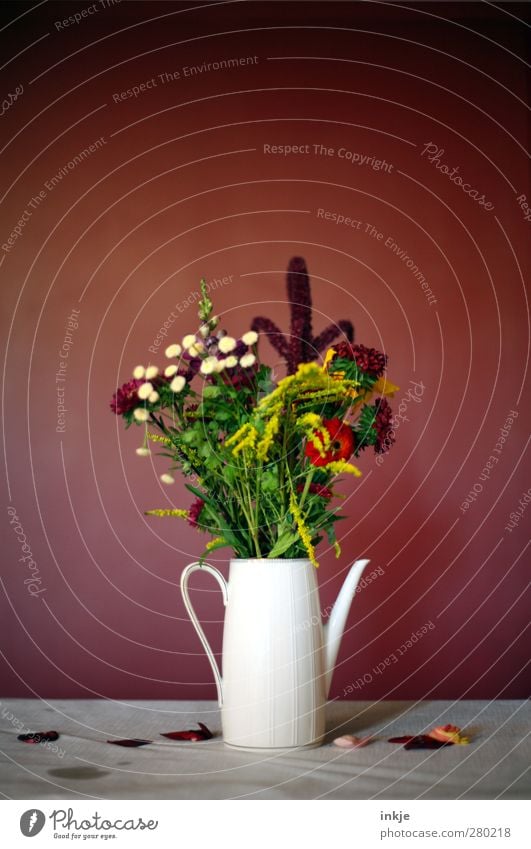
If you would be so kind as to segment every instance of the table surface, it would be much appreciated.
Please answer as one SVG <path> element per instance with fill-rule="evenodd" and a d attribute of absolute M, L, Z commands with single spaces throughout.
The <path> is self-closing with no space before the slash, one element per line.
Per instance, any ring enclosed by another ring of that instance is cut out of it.
<path fill-rule="evenodd" d="M 489 799 L 529 798 L 531 753 L 529 741 L 530 711 L 528 702 L 511 701 L 331 702 L 327 707 L 327 739 L 320 748 L 278 753 L 240 751 L 223 745 L 219 710 L 215 702 L 72 700 L 5 699 L 0 704 L 0 791 L 4 798 L 19 799 Z M 392 736 L 422 733 L 447 722 L 467 730 L 472 740 L 471 745 L 456 745 L 437 750 L 407 750 L 386 740 Z M 205 723 L 216 736 L 205 742 L 174 742 L 159 735 L 164 732 L 196 727 L 197 720 Z M 343 750 L 331 744 L 334 737 L 346 733 L 377 736 L 375 741 L 360 750 Z M 19 732 L 52 730 L 61 733 L 56 744 L 27 745 L 17 739 Z M 153 744 L 132 749 L 107 744 L 108 739 L 138 738 L 152 740 Z"/>

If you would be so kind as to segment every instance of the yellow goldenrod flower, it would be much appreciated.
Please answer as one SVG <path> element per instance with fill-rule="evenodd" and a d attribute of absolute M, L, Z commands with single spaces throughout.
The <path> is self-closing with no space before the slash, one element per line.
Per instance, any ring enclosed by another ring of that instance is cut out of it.
<path fill-rule="evenodd" d="M 237 445 L 233 447 L 232 451 L 233 457 L 240 453 L 247 448 L 252 450 L 255 449 L 258 436 L 258 432 L 256 430 L 253 426 L 249 426 L 249 430 L 245 436 Z"/>
<path fill-rule="evenodd" d="M 309 440 L 318 452 L 321 457 L 325 457 L 326 455 L 325 445 L 321 439 L 318 432 L 314 432 Z M 323 431 L 319 432 L 323 434 Z"/>
<path fill-rule="evenodd" d="M 171 517 L 188 518 L 188 511 L 184 509 L 151 509 L 153 510 L 146 511 L 144 515 L 152 515 L 162 517 L 173 516 Z"/>
<path fill-rule="evenodd" d="M 336 541 L 333 546 L 334 548 L 336 559 L 337 559 L 340 557 L 341 553 L 341 548 L 339 542 Z"/>
<path fill-rule="evenodd" d="M 337 461 L 333 461 L 322 468 L 331 472 L 335 475 L 338 475 L 344 473 L 348 473 L 353 475 L 357 477 L 361 477 L 362 475 L 361 471 L 357 467 L 350 463 L 344 460 Z"/>
<path fill-rule="evenodd" d="M 147 434 L 147 438 L 151 441 L 157 443 L 161 443 L 165 445 L 171 446 L 173 444 L 170 438 L 166 437 L 162 435 L 152 433 L 148 431 Z"/>
<path fill-rule="evenodd" d="M 312 544 L 311 537 L 311 533 L 304 521 L 303 515 L 296 500 L 294 492 L 291 490 L 290 499 L 290 509 L 295 521 L 299 535 L 308 555 L 308 558 L 317 569 L 319 565 L 316 559 L 314 546 Z"/>
<path fill-rule="evenodd" d="M 257 456 L 259 460 L 266 460 L 271 446 L 279 430 L 280 424 L 280 420 L 279 413 L 274 413 L 269 419 L 266 425 L 264 435 L 257 446 Z"/>
<path fill-rule="evenodd" d="M 225 440 L 225 444 L 227 447 L 238 441 L 242 437 L 243 437 L 251 426 L 247 421 L 233 434 Z"/>
<path fill-rule="evenodd" d="M 321 417 L 317 413 L 309 412 L 304 414 L 297 418 L 297 424 L 301 426 L 304 430 L 309 429 L 313 430 L 318 428 L 322 425 L 322 421 Z"/>
<path fill-rule="evenodd" d="M 225 540 L 221 537 L 216 537 L 207 543 L 205 547 L 208 552 L 210 550 L 219 544 L 224 543 L 225 543 Z"/>
<path fill-rule="evenodd" d="M 297 420 L 297 424 L 301 426 L 305 433 L 308 439 L 314 446 L 323 458 L 326 452 L 330 447 L 330 434 L 326 427 L 324 427 L 322 418 L 314 413 L 310 412 L 300 416 Z"/>

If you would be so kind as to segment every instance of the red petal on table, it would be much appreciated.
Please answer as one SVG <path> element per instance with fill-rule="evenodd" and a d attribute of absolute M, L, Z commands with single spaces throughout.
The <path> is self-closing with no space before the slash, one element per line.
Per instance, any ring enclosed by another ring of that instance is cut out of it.
<path fill-rule="evenodd" d="M 175 731 L 176 732 L 161 733 L 161 736 L 174 740 L 187 740 L 195 742 L 210 739 L 214 736 L 207 727 L 207 726 L 199 722 L 199 730 Z"/>
<path fill-rule="evenodd" d="M 122 740 L 107 740 L 108 743 L 125 747 L 137 747 L 149 744 L 153 741 L 148 740 L 136 739 L 124 739 Z"/>
<path fill-rule="evenodd" d="M 47 732 L 40 732 L 30 733 L 18 735 L 18 740 L 30 744 L 37 744 L 43 742 L 53 741 L 57 740 L 59 736 L 58 732 L 54 731 L 49 731 Z"/>
<path fill-rule="evenodd" d="M 443 742 L 435 739 L 427 735 L 417 735 L 413 736 L 406 736 L 390 738 L 388 742 L 400 744 L 403 744 L 405 749 L 409 750 L 416 749 L 437 749 L 447 745 L 453 745 L 450 741 Z"/>
<path fill-rule="evenodd" d="M 453 743 L 449 741 L 443 742 L 430 737 L 427 735 L 419 735 L 412 738 L 404 747 L 406 750 L 417 749 L 438 749 L 444 747 L 453 745 Z"/>

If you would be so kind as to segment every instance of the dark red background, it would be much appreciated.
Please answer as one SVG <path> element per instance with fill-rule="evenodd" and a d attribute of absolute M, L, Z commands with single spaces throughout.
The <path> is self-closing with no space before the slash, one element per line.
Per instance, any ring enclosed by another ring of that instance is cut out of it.
<path fill-rule="evenodd" d="M 344 485 L 349 520 L 342 524 L 342 558 L 323 551 L 319 576 L 323 609 L 332 604 L 350 562 L 363 555 L 384 572 L 356 597 L 333 683 L 332 697 L 393 698 L 521 697 L 527 694 L 527 515 L 510 531 L 505 527 L 530 484 L 524 465 L 528 433 L 525 404 L 529 337 L 528 310 L 523 280 L 529 269 L 529 230 L 516 196 L 530 193 L 526 137 L 525 4 L 430 3 L 407 6 L 376 3 L 148 3 L 123 1 L 58 31 L 55 24 L 89 3 L 3 4 L 3 98 L 22 83 L 24 92 L 2 118 L 2 244 L 45 182 L 100 136 L 106 143 L 49 190 L 9 252 L 2 250 L 6 507 L 14 506 L 35 557 L 44 591 L 33 599 L 23 582 L 28 575 L 6 511 L 3 523 L 3 695 L 138 698 L 214 698 L 210 669 L 179 597 L 181 569 L 201 552 L 202 542 L 186 524 L 146 519 L 142 511 L 157 506 L 188 506 L 190 498 L 180 480 L 170 489 L 159 483 L 165 460 L 137 458 L 140 431 L 124 431 L 107 407 L 112 393 L 138 363 L 163 362 L 148 351 L 165 319 L 197 289 L 199 277 L 234 279 L 214 292 L 216 307 L 230 333 L 242 334 L 256 314 L 266 314 L 287 327 L 284 270 L 292 254 L 305 255 L 312 276 L 316 331 L 340 317 L 354 321 L 357 340 L 387 351 L 399 406 L 414 381 L 424 386 L 419 403 L 407 402 L 396 446 L 379 467 L 368 452 L 361 462 L 364 478 Z M 264 155 L 263 144 L 323 144 L 385 159 L 394 166 L 390 174 L 334 157 Z M 56 374 L 66 321 L 73 307 L 81 311 L 68 363 L 66 431 L 57 434 Z M 420 155 L 428 141 L 445 150 L 443 158 L 495 206 L 487 212 Z M 387 248 L 364 231 L 369 222 L 407 252 L 429 281 L 438 302 L 431 306 L 409 269 Z M 206 581 L 194 596 L 216 649 L 221 648 L 220 596 Z M 160 83 L 156 75 L 193 65 L 255 55 L 258 63 Z M 490 476 L 466 513 L 459 508 L 480 477 L 511 409 L 519 413 Z M 373 671 L 429 621 L 435 626 L 380 676 Z M 360 232 L 316 217 L 319 207 L 363 221 Z M 195 308 L 180 312 L 168 342 L 196 329 Z M 113 95 L 153 78 L 160 84 L 136 97 L 114 103 Z M 274 353 L 265 341 L 262 353 L 274 364 Z M 227 559 L 220 553 L 213 559 L 225 572 Z"/>

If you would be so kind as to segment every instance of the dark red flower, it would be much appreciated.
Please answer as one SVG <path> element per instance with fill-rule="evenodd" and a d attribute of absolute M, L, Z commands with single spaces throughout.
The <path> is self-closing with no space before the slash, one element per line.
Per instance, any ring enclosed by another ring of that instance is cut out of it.
<path fill-rule="evenodd" d="M 384 453 L 389 450 L 395 441 L 395 435 L 393 425 L 393 416 L 392 409 L 389 403 L 385 398 L 381 398 L 374 406 L 376 413 L 374 423 L 374 427 L 377 433 L 377 439 L 374 447 L 375 453 Z"/>
<path fill-rule="evenodd" d="M 305 454 L 313 465 L 318 467 L 341 460 L 348 460 L 354 450 L 355 444 L 354 434 L 351 428 L 338 418 L 328 420 L 324 420 L 323 424 L 327 431 L 330 437 L 330 445 L 329 449 L 325 451 L 323 457 L 311 439 L 308 440 L 305 449 Z M 315 438 L 319 438 L 318 431 Z"/>
<path fill-rule="evenodd" d="M 110 404 L 112 412 L 118 415 L 122 415 L 132 410 L 140 404 L 137 393 L 138 389 L 142 384 L 144 380 L 133 379 L 122 385 L 115 393 Z"/>
<path fill-rule="evenodd" d="M 320 496 L 326 499 L 329 499 L 333 497 L 333 493 L 328 487 L 315 483 L 311 483 L 309 487 L 309 492 Z M 297 485 L 297 492 L 301 493 L 304 491 L 305 485 L 301 483 Z"/>
<path fill-rule="evenodd" d="M 387 365 L 387 356 L 373 348 L 368 348 L 363 345 L 354 345 L 344 341 L 335 346 L 336 354 L 338 358 L 346 359 L 355 361 L 360 370 L 376 378 L 382 375 Z"/>
<path fill-rule="evenodd" d="M 187 520 L 190 525 L 196 529 L 199 525 L 199 521 L 201 513 L 204 507 L 205 503 L 201 498 L 197 498 L 193 503 L 190 508 L 188 512 L 188 516 Z"/>
<path fill-rule="evenodd" d="M 309 274 L 303 257 L 293 257 L 289 262 L 287 276 L 287 291 L 291 314 L 290 333 L 285 335 L 270 318 L 256 317 L 251 324 L 252 329 L 265 335 L 281 357 L 286 359 L 288 374 L 296 373 L 299 364 L 313 361 L 342 333 L 351 343 L 354 337 L 354 328 L 349 320 L 341 320 L 330 326 L 314 338 L 312 328 L 312 301 Z"/>

